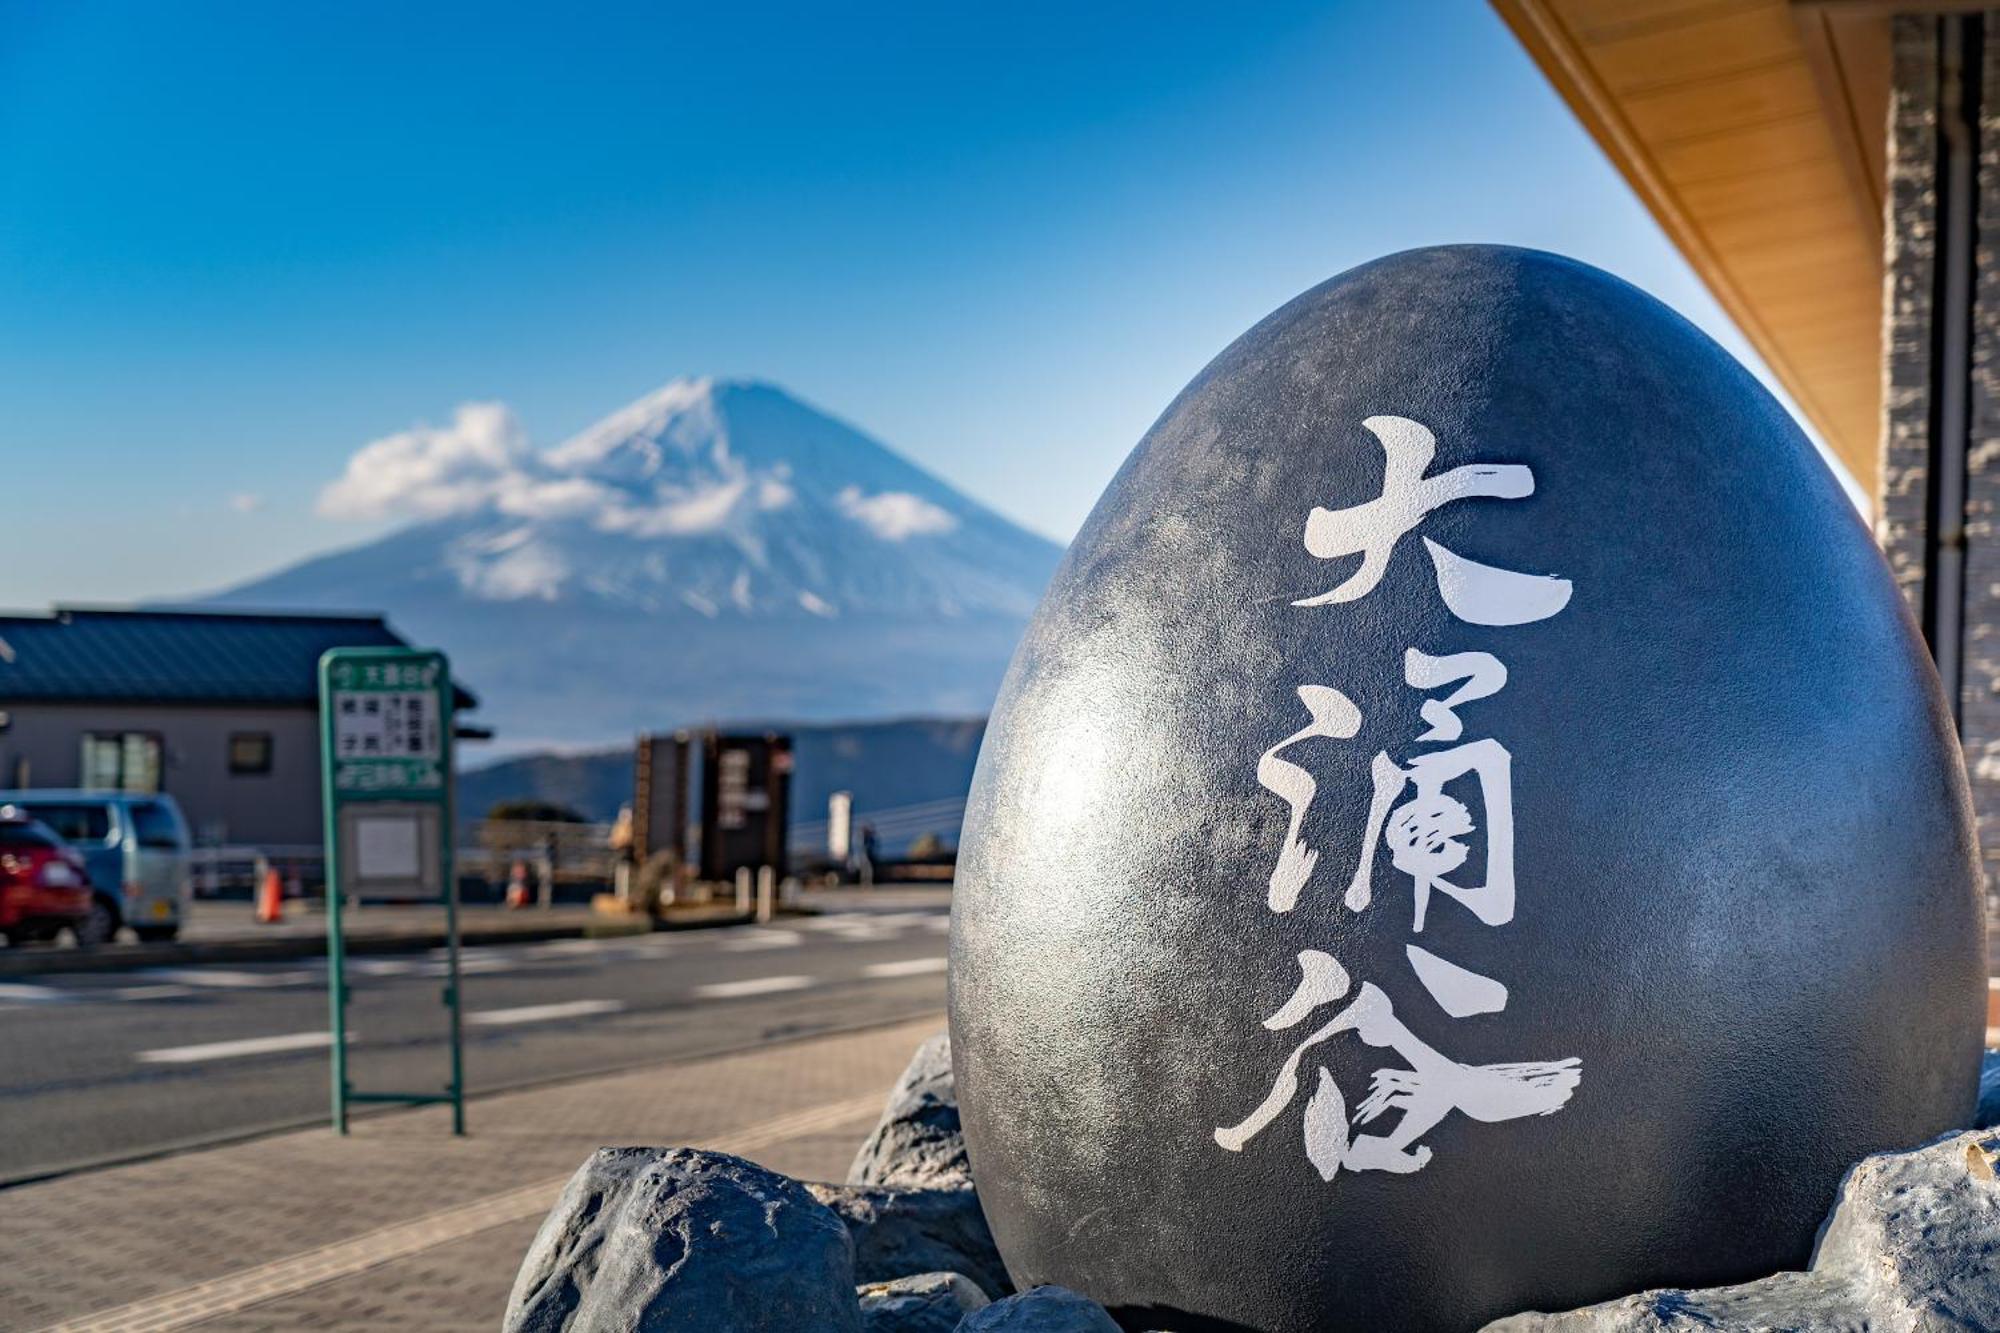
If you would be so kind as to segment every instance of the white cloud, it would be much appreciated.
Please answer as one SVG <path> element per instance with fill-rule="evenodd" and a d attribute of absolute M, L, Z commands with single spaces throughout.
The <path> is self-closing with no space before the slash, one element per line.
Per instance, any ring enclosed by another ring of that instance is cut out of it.
<path fill-rule="evenodd" d="M 495 536 L 458 541 L 447 553 L 447 560 L 463 588 L 478 596 L 494 600 L 555 600 L 571 571 L 561 553 L 534 539 L 532 528 L 521 528 Z"/>
<path fill-rule="evenodd" d="M 525 435 L 511 409 L 500 403 L 469 403 L 458 406 L 450 427 L 421 426 L 370 442 L 352 456 L 343 475 L 320 492 L 317 512 L 334 519 L 374 520 L 401 514 L 432 518 L 470 509 L 494 499 L 517 470 L 526 447 Z"/>
<path fill-rule="evenodd" d="M 342 476 L 321 491 L 317 508 L 324 517 L 370 521 L 399 516 L 427 519 L 486 510 L 518 519 L 581 519 L 599 531 L 650 538 L 732 531 L 745 536 L 745 517 L 785 509 L 798 501 L 787 464 L 752 471 L 728 453 L 726 439 L 718 437 L 698 469 L 682 469 L 676 480 L 652 476 L 661 458 L 654 442 L 638 439 L 633 456 L 607 467 L 603 430 L 541 455 L 530 453 L 523 430 L 510 408 L 500 402 L 459 405 L 449 427 L 421 426 L 370 442 L 354 453 Z M 898 514 L 896 504 L 915 497 L 884 496 L 864 501 L 855 493 L 872 526 L 928 531 L 931 518 Z M 676 398 L 665 407 L 678 409 L 686 405 Z"/>
<path fill-rule="evenodd" d="M 521 472 L 511 472 L 496 479 L 492 496 L 497 508 L 511 516 L 528 518 L 556 518 L 586 516 L 603 511 L 616 500 L 616 492 L 598 482 L 583 477 L 540 479 Z"/>
<path fill-rule="evenodd" d="M 794 500 L 796 493 L 781 474 L 766 477 L 760 481 L 757 493 L 757 504 L 762 511 L 774 511 L 786 507 Z"/>
<path fill-rule="evenodd" d="M 836 502 L 845 515 L 869 528 L 877 537 L 887 541 L 900 542 L 912 536 L 947 533 L 958 527 L 958 520 L 944 509 L 909 492 L 884 492 L 872 496 L 864 495 L 858 487 L 848 486 L 837 495 Z"/>
<path fill-rule="evenodd" d="M 748 488 L 748 478 L 739 476 L 731 480 L 695 490 L 665 492 L 655 505 L 624 504 L 605 510 L 596 522 L 599 529 L 644 537 L 695 534 L 716 531 L 725 525 Z"/>
<path fill-rule="evenodd" d="M 227 502 L 229 507 L 237 513 L 246 514 L 253 513 L 261 509 L 264 503 L 264 496 L 248 492 L 239 492 L 229 496 Z"/>

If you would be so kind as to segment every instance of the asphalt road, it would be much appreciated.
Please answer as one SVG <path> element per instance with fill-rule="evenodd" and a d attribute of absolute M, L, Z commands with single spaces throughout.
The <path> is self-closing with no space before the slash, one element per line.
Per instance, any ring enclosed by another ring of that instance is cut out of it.
<path fill-rule="evenodd" d="M 844 909 L 767 925 L 596 940 L 567 940 L 468 950 L 463 954 L 467 1088 L 472 1093 L 761 1044 L 772 1040 L 922 1015 L 943 1007 L 946 910 L 923 908 Z M 0 1183 L 326 1119 L 329 1027 L 325 964 L 313 961 L 49 976 L 0 986 Z M 350 960 L 351 1077 L 358 1090 L 440 1092 L 449 1073 L 440 953 Z"/>

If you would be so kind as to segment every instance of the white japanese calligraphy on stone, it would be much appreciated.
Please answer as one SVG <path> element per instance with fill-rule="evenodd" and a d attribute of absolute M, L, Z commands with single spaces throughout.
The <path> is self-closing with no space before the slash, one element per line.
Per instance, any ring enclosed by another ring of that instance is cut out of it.
<path fill-rule="evenodd" d="M 1293 602 L 1293 606 L 1308 607 L 1355 601 L 1373 591 L 1385 572 L 1396 544 L 1431 512 L 1447 503 L 1474 497 L 1517 499 L 1530 495 L 1535 487 L 1532 472 L 1526 466 L 1467 464 L 1435 477 L 1424 476 L 1436 453 L 1436 439 L 1430 430 L 1411 419 L 1394 416 L 1372 416 L 1361 424 L 1381 442 L 1386 455 L 1383 491 L 1379 498 L 1340 511 L 1314 507 L 1307 518 L 1304 547 L 1321 560 L 1361 553 L 1363 563 L 1350 577 L 1326 593 Z"/>
<path fill-rule="evenodd" d="M 1269 882 L 1268 903 L 1272 911 L 1285 912 L 1291 910 L 1317 862 L 1318 852 L 1305 847 L 1301 827 L 1318 785 L 1310 771 L 1295 763 L 1279 758 L 1280 752 L 1301 741 L 1314 737 L 1353 738 L 1359 730 L 1361 715 L 1355 705 L 1336 689 L 1308 684 L 1297 689 L 1298 697 L 1306 706 L 1311 719 L 1308 725 L 1280 741 L 1260 756 L 1257 773 L 1259 783 L 1288 802 L 1292 812 L 1286 838 Z"/>
<path fill-rule="evenodd" d="M 1362 911 L 1370 904 L 1375 848 L 1387 845 L 1392 865 L 1413 879 L 1414 931 L 1423 931 L 1431 893 L 1442 892 L 1468 908 L 1484 925 L 1501 926 L 1512 919 L 1515 903 L 1511 754 L 1496 741 L 1489 738 L 1413 757 L 1405 767 L 1378 753 L 1372 765 L 1373 789 L 1359 864 L 1344 901 L 1351 911 Z M 1475 828 L 1469 808 L 1443 789 L 1452 781 L 1468 774 L 1476 776 L 1485 815 L 1486 851 L 1482 883 L 1464 888 L 1445 877 L 1463 866 L 1470 849 L 1459 839 Z M 1407 786 L 1410 799 L 1395 805 Z"/>
<path fill-rule="evenodd" d="M 1453 1018 L 1464 1018 L 1479 1014 L 1500 1012 L 1507 1005 L 1508 991 L 1504 984 L 1460 966 L 1414 944 L 1406 945 L 1405 952 L 1415 974 L 1442 1009 Z"/>
<path fill-rule="evenodd" d="M 1553 617 L 1566 607 L 1573 590 L 1569 579 L 1527 574 L 1479 563 L 1457 554 L 1429 538 L 1422 539 L 1431 558 L 1443 600 L 1456 617 L 1469 623 L 1491 626 L 1519 625 Z"/>
<path fill-rule="evenodd" d="M 1316 1046 L 1349 1031 L 1365 1046 L 1393 1051 L 1408 1067 L 1377 1068 L 1351 1125 L 1370 1125 L 1394 1111 L 1401 1117 L 1387 1134 L 1352 1134 L 1345 1097 L 1330 1069 L 1321 1066 L 1301 1124 L 1306 1159 L 1328 1183 L 1343 1169 L 1409 1173 L 1423 1168 L 1432 1154 L 1419 1140 L 1454 1110 L 1481 1124 L 1552 1113 L 1568 1103 L 1582 1076 L 1578 1059 L 1471 1065 L 1452 1060 L 1410 1032 L 1387 993 L 1370 981 L 1359 986 L 1331 953 L 1309 949 L 1298 953 L 1300 979 L 1291 997 L 1263 1023 L 1268 1030 L 1285 1031 L 1354 993 L 1351 1002 L 1292 1048 L 1264 1100 L 1240 1123 L 1213 1131 L 1218 1146 L 1239 1153 L 1298 1098 L 1301 1064 Z M 1358 863 L 1341 901 L 1353 913 L 1371 907 L 1375 857 L 1386 847 L 1391 866 L 1412 881 L 1412 934 L 1424 930 L 1431 896 L 1442 893 L 1491 928 L 1511 922 L 1515 909 L 1512 753 L 1491 736 L 1467 740 L 1459 708 L 1499 693 L 1509 683 L 1507 666 L 1490 652 L 1473 651 L 1435 656 L 1411 646 L 1404 652 L 1404 681 L 1421 692 L 1458 686 L 1445 697 L 1423 699 L 1417 713 L 1428 727 L 1409 744 L 1428 747 L 1400 761 L 1384 750 L 1371 761 L 1371 791 Z M 1330 591 L 1292 604 L 1315 607 L 1355 601 L 1376 589 L 1400 540 L 1442 505 L 1466 498 L 1522 499 L 1534 493 L 1534 475 L 1526 466 L 1470 464 L 1427 477 L 1437 444 L 1429 429 L 1407 418 L 1375 415 L 1363 422 L 1385 451 L 1383 494 L 1346 510 L 1311 509 L 1303 535 L 1307 551 L 1322 560 L 1360 554 L 1360 567 Z M 1282 753 L 1311 738 L 1353 739 L 1363 719 L 1351 699 L 1328 685 L 1297 687 L 1310 721 L 1258 757 L 1258 783 L 1286 801 L 1291 815 L 1267 893 L 1271 911 L 1291 912 L 1312 876 L 1319 854 L 1305 843 L 1304 825 L 1319 786 L 1311 770 Z M 1465 623 L 1499 627 L 1534 623 L 1562 612 L 1574 591 L 1567 579 L 1512 571 L 1466 559 L 1425 536 L 1440 596 L 1450 613 Z M 1404 948 L 1411 971 L 1443 1012 L 1455 1021 L 1503 1012 L 1510 998 L 1506 985 L 1411 943 Z M 1484 828 L 1484 857 L 1478 884 L 1455 880 L 1471 854 L 1465 838 Z M 1447 787 L 1469 776 L 1477 789 L 1478 814 Z"/>
<path fill-rule="evenodd" d="M 1454 741 L 1462 737 L 1463 727 L 1454 710 L 1461 705 L 1494 695 L 1507 684 L 1507 670 L 1504 664 L 1490 653 L 1479 651 L 1436 657 L 1412 647 L 1405 650 L 1405 680 L 1408 685 L 1428 690 L 1462 680 L 1466 682 L 1461 688 L 1442 700 L 1424 700 L 1418 712 L 1431 729 L 1416 738 L 1417 743 Z"/>

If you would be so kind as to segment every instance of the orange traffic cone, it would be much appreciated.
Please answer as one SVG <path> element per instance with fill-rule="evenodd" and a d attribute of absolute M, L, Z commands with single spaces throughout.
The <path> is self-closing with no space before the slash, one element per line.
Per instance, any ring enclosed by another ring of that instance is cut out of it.
<path fill-rule="evenodd" d="M 272 866 L 267 871 L 258 892 L 256 906 L 256 919 L 259 923 L 270 924 L 281 923 L 283 919 L 283 886 L 278 870 Z"/>
<path fill-rule="evenodd" d="M 518 910 L 530 906 L 531 897 L 526 860 L 516 860 L 512 866 L 504 900 L 504 908 Z"/>

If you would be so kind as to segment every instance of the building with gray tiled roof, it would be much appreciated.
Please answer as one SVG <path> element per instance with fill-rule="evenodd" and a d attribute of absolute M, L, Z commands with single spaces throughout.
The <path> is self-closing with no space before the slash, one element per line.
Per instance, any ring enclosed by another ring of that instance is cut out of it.
<path fill-rule="evenodd" d="M 0 786 L 158 790 L 175 796 L 200 841 L 297 848 L 319 843 L 321 834 L 316 663 L 331 648 L 405 645 L 381 616 L 57 607 L 50 613 L 0 615 Z M 457 686 L 457 709 L 471 709 L 477 699 Z"/>

